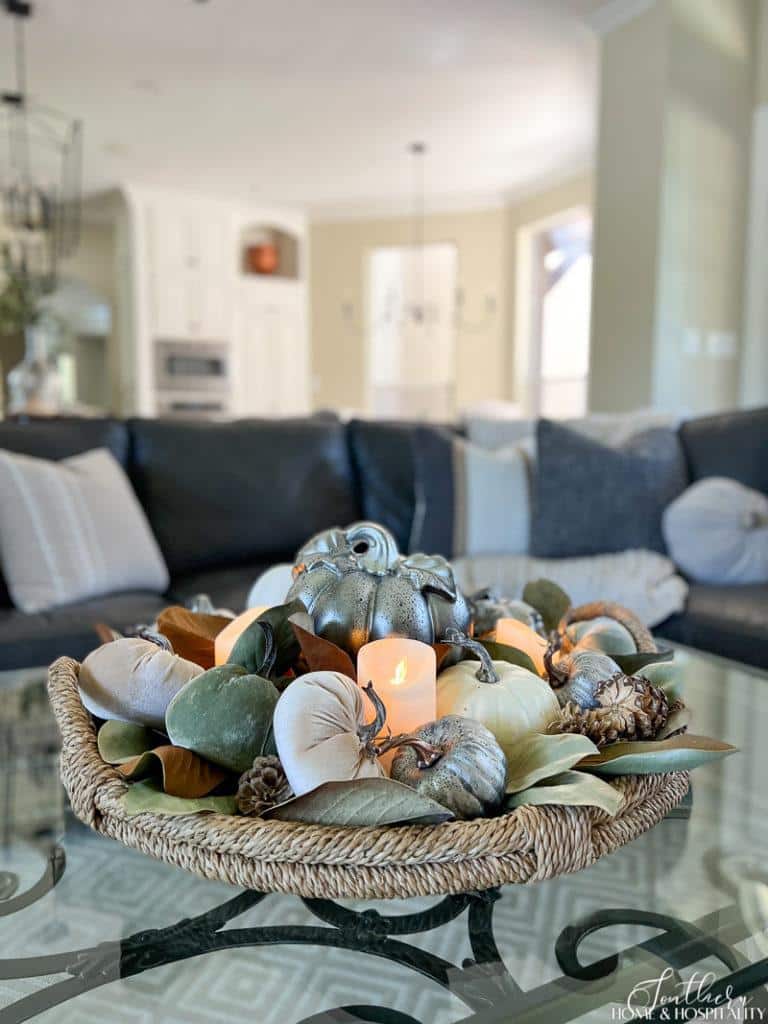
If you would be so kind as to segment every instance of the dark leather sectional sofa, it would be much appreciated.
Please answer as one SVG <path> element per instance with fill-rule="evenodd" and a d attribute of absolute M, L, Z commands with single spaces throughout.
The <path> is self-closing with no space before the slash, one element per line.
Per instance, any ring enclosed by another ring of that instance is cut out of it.
<path fill-rule="evenodd" d="M 242 609 L 249 587 L 262 570 L 277 561 L 291 561 L 297 548 L 314 532 L 363 517 L 378 520 L 391 529 L 405 551 L 414 509 L 414 484 L 411 448 L 412 424 L 355 421 L 345 425 L 330 414 L 305 419 L 273 421 L 247 420 L 219 424 L 147 420 L 69 419 L 0 423 L 0 448 L 49 459 L 59 459 L 101 446 L 107 446 L 127 471 L 166 558 L 172 582 L 167 595 L 138 592 L 112 595 L 30 616 L 15 609 L 0 575 L 0 670 L 47 664 L 62 653 L 81 659 L 95 644 L 94 623 L 101 621 L 119 629 L 150 621 L 162 607 L 205 591 L 218 606 Z M 659 626 L 658 633 L 678 641 L 768 669 L 768 586 L 716 587 L 693 585 L 686 611 Z M 690 421 L 679 430 L 692 481 L 710 475 L 728 475 L 768 494 L 768 408 Z"/>

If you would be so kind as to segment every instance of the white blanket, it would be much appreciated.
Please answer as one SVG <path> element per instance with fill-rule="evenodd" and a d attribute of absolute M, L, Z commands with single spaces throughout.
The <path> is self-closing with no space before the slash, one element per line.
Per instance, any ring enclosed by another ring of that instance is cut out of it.
<path fill-rule="evenodd" d="M 496 587 L 502 595 L 519 599 L 526 582 L 542 577 L 555 581 L 567 592 L 576 605 L 599 599 L 615 601 L 632 610 L 647 626 L 654 626 L 684 607 L 688 590 L 686 582 L 676 573 L 674 563 L 660 554 L 645 550 L 631 550 L 623 552 L 596 556 L 560 559 L 542 559 L 527 555 L 481 556 L 453 559 L 457 581 L 466 594 L 487 587 Z"/>

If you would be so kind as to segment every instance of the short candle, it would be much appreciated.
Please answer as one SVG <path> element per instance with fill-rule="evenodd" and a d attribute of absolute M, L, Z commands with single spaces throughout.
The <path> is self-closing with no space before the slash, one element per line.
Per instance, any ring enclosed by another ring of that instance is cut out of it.
<path fill-rule="evenodd" d="M 504 617 L 497 620 L 495 628 L 495 639 L 498 643 L 524 650 L 532 659 L 538 673 L 543 675 L 545 671 L 543 658 L 547 647 L 547 642 L 536 634 L 531 627 L 517 619 L 510 617 Z"/>
<path fill-rule="evenodd" d="M 387 638 L 364 645 L 357 654 L 357 683 L 364 688 L 370 681 L 384 704 L 387 714 L 383 737 L 390 730 L 393 735 L 411 732 L 436 718 L 436 656 L 432 647 L 419 641 L 403 638 Z M 391 759 L 385 755 L 385 762 Z"/>
<path fill-rule="evenodd" d="M 215 666 L 224 665 L 229 659 L 231 652 L 240 636 L 252 622 L 267 610 L 269 606 L 257 606 L 247 610 L 235 618 L 215 637 L 214 648 Z"/>

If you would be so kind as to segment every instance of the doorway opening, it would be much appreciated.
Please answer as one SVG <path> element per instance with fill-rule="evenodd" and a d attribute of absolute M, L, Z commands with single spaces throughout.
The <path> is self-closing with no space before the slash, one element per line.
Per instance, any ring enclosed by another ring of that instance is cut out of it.
<path fill-rule="evenodd" d="M 525 416 L 557 419 L 582 417 L 587 413 L 588 391 L 592 266 L 592 218 L 587 208 L 577 207 L 522 228 L 517 238 L 517 297 L 515 391 Z"/>

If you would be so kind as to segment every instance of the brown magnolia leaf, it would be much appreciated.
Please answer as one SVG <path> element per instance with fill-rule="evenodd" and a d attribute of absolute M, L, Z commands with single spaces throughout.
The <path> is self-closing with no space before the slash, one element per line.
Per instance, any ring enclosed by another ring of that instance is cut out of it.
<path fill-rule="evenodd" d="M 435 651 L 436 661 L 436 668 L 438 673 L 443 669 L 445 660 L 449 654 L 453 653 L 456 649 L 455 645 L 441 642 L 432 643 L 433 650 Z"/>
<path fill-rule="evenodd" d="M 117 766 L 117 770 L 126 778 L 132 780 L 141 779 L 161 773 L 164 793 L 182 798 L 195 798 L 205 796 L 213 791 L 228 777 L 228 773 L 220 768 L 211 764 L 189 750 L 173 745 L 163 745 L 147 751 Z"/>
<path fill-rule="evenodd" d="M 106 644 L 122 638 L 122 634 L 105 623 L 99 622 L 94 624 L 94 630 L 98 637 L 100 645 Z"/>
<path fill-rule="evenodd" d="M 349 654 L 333 642 L 314 634 L 303 628 L 295 622 L 290 622 L 301 649 L 302 654 L 310 671 L 336 671 L 356 681 L 356 671 L 355 666 Z"/>
<path fill-rule="evenodd" d="M 215 638 L 231 621 L 228 617 L 192 612 L 181 606 L 170 606 L 161 612 L 157 620 L 158 630 L 171 642 L 174 652 L 182 657 L 199 665 L 206 670 L 215 666 L 214 644 Z"/>

